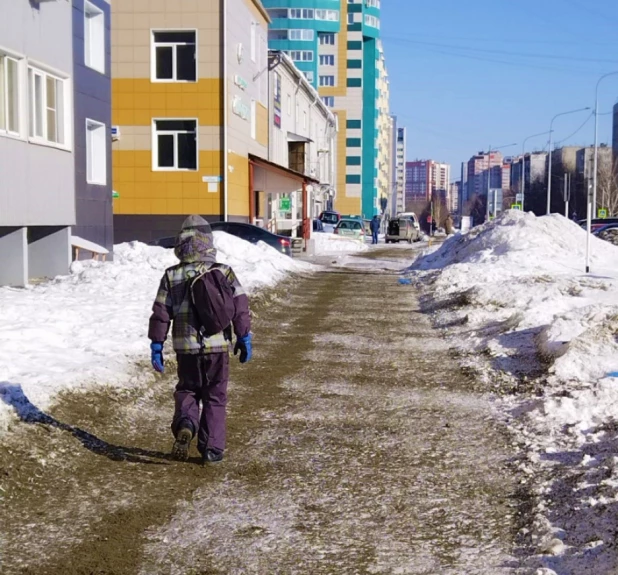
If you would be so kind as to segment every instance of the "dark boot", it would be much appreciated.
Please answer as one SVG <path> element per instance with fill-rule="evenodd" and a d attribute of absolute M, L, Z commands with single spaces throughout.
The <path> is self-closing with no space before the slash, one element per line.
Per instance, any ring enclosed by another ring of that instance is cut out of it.
<path fill-rule="evenodd" d="M 178 432 L 172 450 L 172 457 L 177 460 L 182 461 L 186 461 L 189 456 L 189 450 L 191 442 L 193 438 L 193 429 L 186 427 L 181 427 Z"/>
<path fill-rule="evenodd" d="M 222 461 L 224 456 L 222 451 L 207 448 L 204 452 L 202 460 L 202 464 L 205 465 L 209 464 L 218 463 Z"/>

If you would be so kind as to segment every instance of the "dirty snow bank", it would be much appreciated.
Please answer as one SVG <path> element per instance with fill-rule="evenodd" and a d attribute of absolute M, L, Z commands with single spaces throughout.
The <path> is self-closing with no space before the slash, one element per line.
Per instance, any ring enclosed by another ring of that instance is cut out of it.
<path fill-rule="evenodd" d="M 173 251 L 134 242 L 115 246 L 114 262 L 73 262 L 71 275 L 24 289 L 0 287 L 0 307 L 3 317 L 0 327 L 0 401 L 0 432 L 6 429 L 12 409 L 9 404 L 20 399 L 19 385 L 31 402 L 41 409 L 45 409 L 55 394 L 64 389 L 96 383 L 132 385 L 127 374 L 137 359 L 149 361 L 148 318 L 161 276 L 166 268 L 177 263 Z M 232 266 L 244 287 L 251 293 L 261 288 L 274 285 L 290 273 L 310 270 L 311 266 L 283 255 L 265 244 L 254 245 L 223 232 L 215 232 L 215 244 L 218 250 L 218 261 Z"/>
<path fill-rule="evenodd" d="M 454 345 L 470 353 L 480 376 L 491 379 L 499 392 L 505 387 L 535 387 L 539 397 L 526 399 L 520 395 L 503 401 L 515 416 L 512 425 L 526 454 L 521 470 L 532 478 L 528 487 L 537 504 L 532 530 L 527 534 L 537 553 L 530 566 L 542 568 L 538 573 L 607 573 L 618 564 L 618 551 L 614 544 L 614 533 L 618 518 L 618 378 L 609 375 L 618 371 L 618 247 L 592 237 L 591 274 L 585 274 L 586 234 L 578 225 L 558 215 L 536 218 L 532 213 L 508 212 L 497 220 L 447 240 L 440 249 L 419 259 L 408 271 L 414 277 L 431 285 L 437 324 L 461 326 Z"/>

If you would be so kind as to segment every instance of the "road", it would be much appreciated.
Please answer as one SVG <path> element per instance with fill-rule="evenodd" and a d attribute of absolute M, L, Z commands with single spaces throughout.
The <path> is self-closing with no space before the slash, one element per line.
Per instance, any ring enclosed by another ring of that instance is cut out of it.
<path fill-rule="evenodd" d="M 234 365 L 230 392 L 229 447 L 225 464 L 202 469 L 196 456 L 188 463 L 172 462 L 166 455 L 172 445 L 168 426 L 172 408 L 173 366 L 168 363 L 168 374 L 148 384 L 135 382 L 126 389 L 104 388 L 61 396 L 49 412 L 13 427 L 9 441 L 0 445 L 0 486 L 2 490 L 0 572 L 38 575 L 135 574 L 225 575 L 230 574 L 518 574 L 514 540 L 517 522 L 516 480 L 507 464 L 512 455 L 506 434 L 494 418 L 484 388 L 461 372 L 440 333 L 433 330 L 428 317 L 420 312 L 415 288 L 398 285 L 396 272 L 375 270 L 405 261 L 412 253 L 402 248 L 373 251 L 347 268 L 331 268 L 280 285 L 272 299 L 258 303 L 255 324 L 255 360 L 246 366 Z"/>

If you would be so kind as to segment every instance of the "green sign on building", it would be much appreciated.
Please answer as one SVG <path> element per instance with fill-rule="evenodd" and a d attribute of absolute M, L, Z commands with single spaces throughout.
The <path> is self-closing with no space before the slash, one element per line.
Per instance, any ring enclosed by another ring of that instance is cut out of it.
<path fill-rule="evenodd" d="M 607 213 L 607 209 L 603 208 L 599 208 L 601 209 L 598 209 L 598 218 L 601 219 L 606 219 L 608 214 Z"/>
<path fill-rule="evenodd" d="M 289 197 L 283 197 L 279 199 L 279 210 L 283 212 L 290 212 L 291 210 L 291 198 Z"/>

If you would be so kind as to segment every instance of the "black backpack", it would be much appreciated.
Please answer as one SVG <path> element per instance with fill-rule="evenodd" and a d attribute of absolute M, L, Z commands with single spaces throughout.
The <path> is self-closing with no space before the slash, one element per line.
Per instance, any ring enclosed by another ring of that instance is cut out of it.
<path fill-rule="evenodd" d="M 235 315 L 234 291 L 230 282 L 223 271 L 218 266 L 212 266 L 191 280 L 189 288 L 191 300 L 196 316 L 200 323 L 200 334 L 205 337 L 210 337 L 222 332 L 229 327 L 233 320 Z"/>

